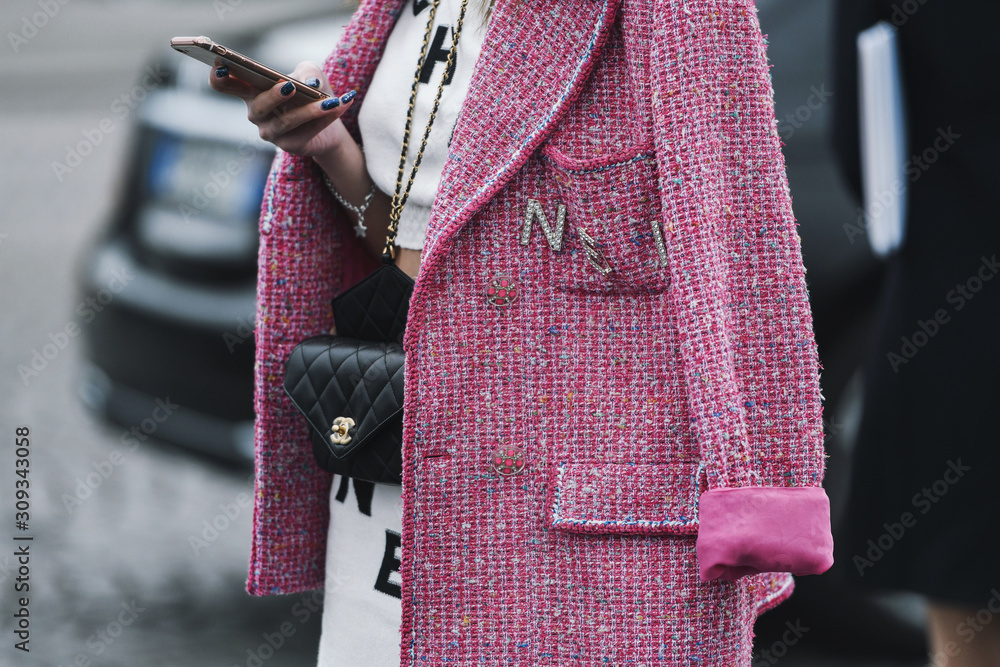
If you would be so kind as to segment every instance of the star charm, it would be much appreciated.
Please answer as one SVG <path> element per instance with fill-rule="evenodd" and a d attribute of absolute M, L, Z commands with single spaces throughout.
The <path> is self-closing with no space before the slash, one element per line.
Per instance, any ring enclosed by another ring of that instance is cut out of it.
<path fill-rule="evenodd" d="M 356 233 L 356 237 L 362 238 L 366 237 L 367 227 L 360 223 L 356 224 L 354 228 Z"/>

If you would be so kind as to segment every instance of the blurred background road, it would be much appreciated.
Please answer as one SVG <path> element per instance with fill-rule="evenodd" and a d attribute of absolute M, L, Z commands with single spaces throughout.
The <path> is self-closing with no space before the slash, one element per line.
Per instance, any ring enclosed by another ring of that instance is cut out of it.
<path fill-rule="evenodd" d="M 84 0 L 50 2 L 58 11 L 34 33 L 23 28 L 42 9 L 38 1 L 4 0 L 0 13 L 0 154 L 3 158 L 0 182 L 0 341 L 0 443 L 0 505 L 3 509 L 0 556 L 0 665 L 205 665 L 247 665 L 252 653 L 287 621 L 295 631 L 267 664 L 315 665 L 319 616 L 290 613 L 302 596 L 253 598 L 243 591 L 249 552 L 253 486 L 250 469 L 221 465 L 151 439 L 122 441 L 129 428 L 101 423 L 82 407 L 75 388 L 82 353 L 78 338 L 65 334 L 80 302 L 76 274 L 81 253 L 106 223 L 124 173 L 133 115 L 121 120 L 112 105 L 135 86 L 141 70 L 176 35 L 239 31 L 330 10 L 331 3 L 316 0 L 191 2 Z M 13 498 L 13 438 L 16 425 L 31 428 L 31 653 L 15 651 L 12 630 L 14 561 L 10 538 Z M 114 124 L 76 168 L 60 177 L 51 165 L 66 162 L 67 151 L 110 117 Z M 22 378 L 17 367 L 31 366 L 32 354 L 62 335 L 64 345 L 38 374 Z M 15 51 L 8 33 L 33 35 Z"/>
<path fill-rule="evenodd" d="M 254 599 L 244 592 L 251 528 L 252 470 L 245 464 L 210 459 L 156 439 L 158 424 L 168 423 L 178 396 L 158 394 L 159 411 L 126 423 L 105 422 L 82 406 L 79 383 L 85 358 L 80 285 L 80 258 L 102 233 L 126 187 L 135 120 L 144 102 L 130 91 L 157 70 L 143 70 L 174 35 L 255 32 L 291 19 L 331 14 L 340 3 L 315 0 L 235 0 L 154 2 L 150 0 L 4 0 L 0 13 L 0 207 L 0 444 L 0 665 L 191 665 L 315 665 L 320 601 L 314 594 Z M 841 228 L 854 217 L 825 144 L 830 86 L 826 37 L 831 3 L 760 0 L 761 20 L 770 36 L 779 118 L 815 305 L 826 395 L 842 397 L 828 408 L 832 450 L 847 452 L 857 399 L 852 393 L 850 353 L 864 329 L 865 290 L 876 267 L 865 246 L 848 242 Z M 880 620 L 860 633 L 861 611 L 815 611 L 832 586 L 810 577 L 790 603 L 762 618 L 756 664 L 902 666 L 921 666 L 920 607 L 910 599 L 891 599 L 893 637 Z M 10 539 L 13 492 L 14 428 L 31 428 L 31 653 L 15 651 L 13 629 L 15 561 Z M 92 148 L 67 170 L 70 151 L 85 140 Z M 831 459 L 833 486 L 847 463 L 843 455 Z M 787 628 L 811 628 L 788 643 Z M 846 303 L 861 311 L 849 318 L 839 309 Z M 312 58 L 323 59 L 333 39 Z"/>

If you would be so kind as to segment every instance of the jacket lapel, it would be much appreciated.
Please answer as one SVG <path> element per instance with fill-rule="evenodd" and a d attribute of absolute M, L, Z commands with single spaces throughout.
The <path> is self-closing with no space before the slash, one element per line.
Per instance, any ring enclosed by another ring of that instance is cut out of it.
<path fill-rule="evenodd" d="M 569 107 L 599 56 L 621 0 L 498 0 L 454 134 L 427 232 L 422 257 L 421 276 L 432 269 L 446 241 L 514 176 L 534 150 L 543 142 L 563 112 Z M 357 139 L 357 114 L 398 16 L 413 0 L 367 0 L 355 14 L 337 51 L 327 61 L 327 73 L 335 90 L 357 88 L 360 100 L 342 118 Z M 474 8 L 475 0 L 470 0 L 467 26 L 478 20 Z"/>
<path fill-rule="evenodd" d="M 511 179 L 550 132 L 559 118 L 573 100 L 598 58 L 621 0 L 523 0 L 519 2 L 499 2 L 492 18 L 452 140 L 424 246 L 420 275 L 432 271 L 448 240 L 462 225 Z"/>

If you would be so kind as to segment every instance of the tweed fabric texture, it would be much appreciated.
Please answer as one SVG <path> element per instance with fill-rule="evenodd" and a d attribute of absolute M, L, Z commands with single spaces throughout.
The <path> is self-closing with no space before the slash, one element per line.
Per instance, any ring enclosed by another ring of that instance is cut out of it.
<path fill-rule="evenodd" d="M 775 124 L 764 45 L 751 1 L 539 0 L 497 7 L 455 133 L 432 214 L 405 334 L 401 664 L 511 665 L 572 664 L 749 665 L 755 615 L 791 594 L 792 576 L 782 573 L 755 574 L 729 582 L 700 582 L 695 546 L 699 495 L 710 488 L 820 486 L 823 460 L 818 364 L 801 256 Z M 280 391 L 281 362 L 296 341 L 329 328 L 328 296 L 367 269 L 346 233 L 350 228 L 307 161 L 281 154 L 275 164 L 263 209 L 258 337 L 258 489 L 249 591 L 287 593 L 320 586 L 329 477 L 309 469 L 308 438 Z M 401 2 L 365 1 L 326 68 L 335 89 L 358 88 L 360 97 Z M 491 466 L 495 452 L 513 447 L 523 453 L 524 470 L 504 476 Z M 515 284 L 517 297 L 501 306 L 486 293 L 499 278 Z"/>

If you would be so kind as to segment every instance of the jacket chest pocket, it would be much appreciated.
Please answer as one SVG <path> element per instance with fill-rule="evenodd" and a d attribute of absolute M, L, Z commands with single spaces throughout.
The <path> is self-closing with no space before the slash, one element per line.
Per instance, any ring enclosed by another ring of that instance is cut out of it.
<path fill-rule="evenodd" d="M 567 291 L 596 293 L 657 292 L 665 290 L 670 283 L 666 239 L 661 223 L 662 208 L 659 194 L 656 160 L 651 149 L 593 160 L 578 160 L 547 146 L 541 153 L 549 195 L 547 200 L 529 200 L 521 232 L 521 244 L 546 240 L 554 253 L 554 284 Z M 532 230 L 536 225 L 542 227 L 544 234 Z"/>

